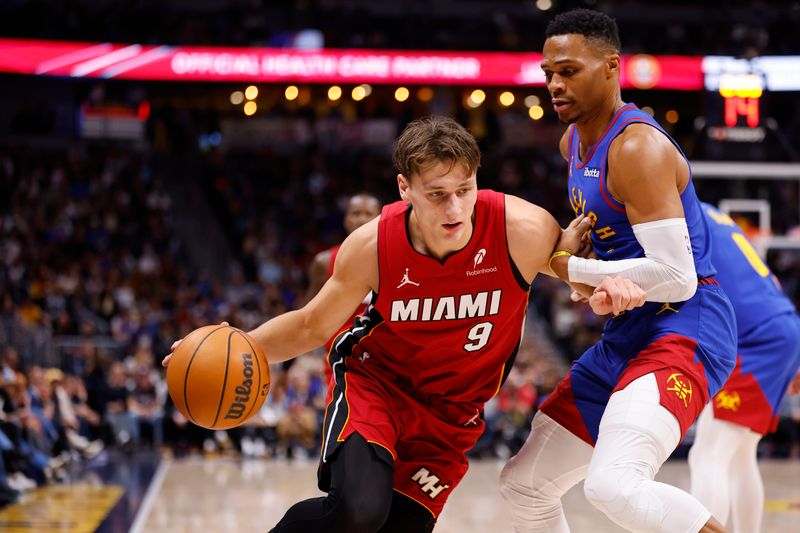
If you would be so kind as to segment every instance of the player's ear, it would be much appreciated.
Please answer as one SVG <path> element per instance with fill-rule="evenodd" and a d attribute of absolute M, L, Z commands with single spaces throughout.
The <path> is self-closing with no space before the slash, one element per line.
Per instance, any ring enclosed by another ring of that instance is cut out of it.
<path fill-rule="evenodd" d="M 607 77 L 615 76 L 619 77 L 620 71 L 620 66 L 621 62 L 620 57 L 618 53 L 614 52 L 607 55 L 605 64 L 606 68 Z"/>
<path fill-rule="evenodd" d="M 410 185 L 409 181 L 406 177 L 401 174 L 397 174 L 397 180 L 400 196 L 403 201 L 409 201 L 408 194 L 408 189 Z"/>

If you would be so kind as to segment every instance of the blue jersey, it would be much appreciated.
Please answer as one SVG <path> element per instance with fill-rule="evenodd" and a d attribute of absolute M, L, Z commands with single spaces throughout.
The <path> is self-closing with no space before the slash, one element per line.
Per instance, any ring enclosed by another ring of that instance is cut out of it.
<path fill-rule="evenodd" d="M 795 312 L 795 306 L 777 285 L 769 269 L 759 257 L 741 230 L 730 217 L 709 204 L 701 203 L 708 222 L 709 230 L 713 244 L 712 261 L 717 271 L 716 277 L 730 299 L 736 316 L 739 339 L 747 338 L 749 333 L 770 318 L 782 314 Z"/>
<path fill-rule="evenodd" d="M 569 155 L 569 171 L 568 190 L 570 203 L 576 215 L 582 214 L 593 219 L 594 223 L 591 233 L 592 245 L 599 260 L 618 260 L 644 257 L 644 251 L 635 237 L 624 206 L 609 195 L 606 181 L 608 168 L 608 152 L 612 142 L 631 123 L 645 123 L 661 131 L 686 159 L 676 142 L 670 137 L 652 117 L 638 109 L 634 104 L 626 104 L 615 113 L 606 131 L 588 150 L 585 162 L 580 159 L 580 143 L 576 127 L 572 127 L 568 137 Z M 690 175 L 688 185 L 680 196 L 689 232 L 696 271 L 699 278 L 714 276 L 715 272 L 710 256 L 711 252 L 707 224 L 703 215 Z"/>
<path fill-rule="evenodd" d="M 686 218 L 698 280 L 697 292 L 687 301 L 675 303 L 649 302 L 638 308 L 610 318 L 605 324 L 602 339 L 578 358 L 567 377 L 541 406 L 541 410 L 590 444 L 594 444 L 599 430 L 599 424 L 610 396 L 637 378 L 652 373 L 659 387 L 660 403 L 677 417 L 683 434 L 699 414 L 710 397 L 716 395 L 734 368 L 737 348 L 736 323 L 732 307 L 718 282 L 711 278 L 716 272 L 711 261 L 711 243 L 708 225 L 691 180 L 680 196 Z M 607 189 L 608 151 L 613 140 L 631 123 L 647 124 L 659 130 L 680 150 L 678 146 L 649 115 L 629 103 L 615 113 L 606 131 L 588 151 L 584 162 L 580 159 L 578 134 L 574 127 L 569 134 L 569 198 L 574 211 L 594 219 L 591 238 L 598 259 L 610 261 L 644 257 L 644 251 L 635 236 L 624 206 L 610 196 Z"/>

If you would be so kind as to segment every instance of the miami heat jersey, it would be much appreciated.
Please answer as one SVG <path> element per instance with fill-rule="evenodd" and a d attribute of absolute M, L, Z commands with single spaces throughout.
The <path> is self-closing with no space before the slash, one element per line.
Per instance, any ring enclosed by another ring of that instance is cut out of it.
<path fill-rule="evenodd" d="M 369 325 L 373 329 L 358 343 L 364 351 L 358 358 L 361 364 L 347 364 L 351 371 L 371 373 L 379 377 L 399 384 L 410 393 L 447 398 L 448 402 L 483 403 L 496 394 L 516 354 L 521 337 L 529 289 L 511 261 L 506 240 L 504 195 L 490 190 L 480 190 L 476 202 L 473 233 L 467 245 L 441 262 L 414 249 L 408 233 L 408 222 L 412 207 L 404 202 L 397 202 L 383 208 L 379 223 L 378 246 L 380 275 L 379 290 L 374 306 L 382 323 Z"/>
<path fill-rule="evenodd" d="M 594 250 L 600 260 L 617 260 L 644 257 L 644 253 L 634 234 L 624 206 L 618 202 L 608 193 L 607 182 L 608 151 L 614 139 L 629 125 L 635 123 L 647 124 L 661 131 L 680 152 L 680 148 L 652 117 L 638 109 L 634 104 L 627 104 L 616 111 L 606 131 L 587 151 L 585 161 L 580 158 L 580 142 L 576 127 L 572 127 L 568 137 L 569 165 L 568 193 L 570 203 L 576 215 L 582 214 L 595 220 L 591 235 Z M 697 275 L 700 279 L 712 276 L 715 272 L 710 259 L 710 249 L 708 231 L 691 178 L 686 188 L 680 196 L 689 232 Z"/>

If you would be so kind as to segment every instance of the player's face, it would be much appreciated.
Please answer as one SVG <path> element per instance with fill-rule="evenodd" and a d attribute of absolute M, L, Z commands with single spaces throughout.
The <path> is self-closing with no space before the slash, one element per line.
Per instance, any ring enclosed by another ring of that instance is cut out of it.
<path fill-rule="evenodd" d="M 344 225 L 349 235 L 351 233 L 361 226 L 372 220 L 380 214 L 380 205 L 376 199 L 370 196 L 358 195 L 351 198 L 344 219 Z"/>
<path fill-rule="evenodd" d="M 619 56 L 614 53 L 606 53 L 577 33 L 550 37 L 545 41 L 541 66 L 545 74 L 547 88 L 551 95 L 553 108 L 562 122 L 573 123 L 590 118 L 607 102 L 613 102 L 618 76 Z"/>
<path fill-rule="evenodd" d="M 404 176 L 398 175 L 401 197 L 413 205 L 412 215 L 428 245 L 438 250 L 446 249 L 452 251 L 464 246 L 472 235 L 472 216 L 477 198 L 477 185 L 475 173 L 470 174 L 464 165 L 457 164 L 450 167 L 450 162 L 439 162 L 409 179 Z"/>

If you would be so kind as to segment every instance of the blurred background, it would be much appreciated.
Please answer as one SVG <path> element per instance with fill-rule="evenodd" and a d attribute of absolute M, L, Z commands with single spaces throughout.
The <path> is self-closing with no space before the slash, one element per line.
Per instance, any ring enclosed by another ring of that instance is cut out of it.
<path fill-rule="evenodd" d="M 202 325 L 226 320 L 244 330 L 304 303 L 312 258 L 344 239 L 343 217 L 350 195 L 367 190 L 387 204 L 398 198 L 390 157 L 392 141 L 410 120 L 428 114 L 453 115 L 477 137 L 483 153 L 478 185 L 521 196 L 551 211 L 563 226 L 573 217 L 566 196 L 566 167 L 556 148 L 564 127 L 554 116 L 538 65 L 546 24 L 556 13 L 575 7 L 598 8 L 618 20 L 623 46 L 623 97 L 655 116 L 694 162 L 695 185 L 702 200 L 720 204 L 739 221 L 795 303 L 800 295 L 800 1 L 690 2 L 686 1 L 448 0 L 381 2 L 362 0 L 277 1 L 247 0 L 5 0 L 0 5 L 0 353 L 2 364 L 0 506 L 33 486 L 59 483 L 108 450 L 302 459 L 316 455 L 326 387 L 322 351 L 273 369 L 273 389 L 262 412 L 246 427 L 215 433 L 192 426 L 170 405 L 159 363 L 173 341 Z M 487 431 L 471 455 L 505 459 L 524 443 L 535 408 L 565 374 L 571 361 L 598 338 L 603 322 L 582 305 L 571 303 L 563 283 L 541 278 L 533 285 L 524 344 L 506 385 L 486 409 Z M 800 403 L 788 398 L 779 431 L 761 443 L 763 457 L 800 457 Z"/>

